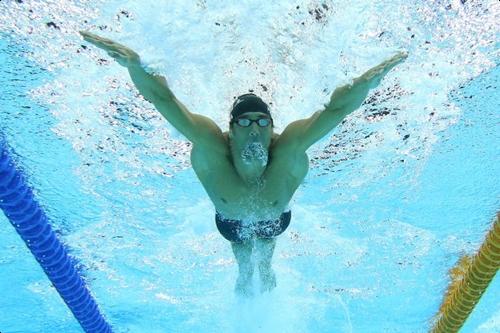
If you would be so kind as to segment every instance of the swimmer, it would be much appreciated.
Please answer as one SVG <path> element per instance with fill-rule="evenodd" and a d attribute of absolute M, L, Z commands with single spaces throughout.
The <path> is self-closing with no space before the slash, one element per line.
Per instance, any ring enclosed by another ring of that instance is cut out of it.
<path fill-rule="evenodd" d="M 192 143 L 191 158 L 192 167 L 215 207 L 215 223 L 221 235 L 230 242 L 239 270 L 235 291 L 242 295 L 251 295 L 254 266 L 251 259 L 252 251 L 256 252 L 261 292 L 271 291 L 276 285 L 276 278 L 271 264 L 277 236 L 284 232 L 291 220 L 291 212 L 287 207 L 294 193 L 308 172 L 309 160 L 306 152 L 309 147 L 325 136 L 347 116 L 361 106 L 370 89 L 377 87 L 382 79 L 392 68 L 401 63 L 407 58 L 407 53 L 400 52 L 357 78 L 350 84 L 339 87 L 334 90 L 329 101 L 322 110 L 316 112 L 308 118 L 292 122 L 279 134 L 274 132 L 273 120 L 268 105 L 259 97 L 253 94 L 244 94 L 235 99 L 230 114 L 229 131 L 223 132 L 215 122 L 206 116 L 190 112 L 173 94 L 164 77 L 148 73 L 143 67 L 138 54 L 126 46 L 88 32 L 80 32 L 84 40 L 105 51 L 121 65 L 127 68 L 133 82 L 140 93 L 180 132 Z"/>

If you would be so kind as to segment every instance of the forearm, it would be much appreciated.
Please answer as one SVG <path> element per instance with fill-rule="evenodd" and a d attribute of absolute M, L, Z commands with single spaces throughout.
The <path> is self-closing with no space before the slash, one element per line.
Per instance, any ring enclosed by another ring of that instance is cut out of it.
<path fill-rule="evenodd" d="M 134 84 L 144 98 L 154 104 L 163 100 L 173 100 L 174 96 L 168 86 L 165 78 L 161 76 L 148 73 L 138 62 L 137 64 L 131 65 L 127 67 L 131 78 Z"/>
<path fill-rule="evenodd" d="M 370 89 L 370 84 L 363 78 L 361 77 L 354 80 L 352 84 L 349 84 L 339 87 L 332 93 L 329 104 L 326 105 L 325 111 L 341 113 L 346 116 L 360 107 L 363 102 L 366 98 Z"/>
<path fill-rule="evenodd" d="M 161 76 L 148 73 L 142 66 L 139 55 L 131 49 L 123 45 L 106 38 L 88 32 L 82 31 L 80 33 L 85 40 L 105 51 L 121 65 L 128 69 L 131 78 L 134 84 L 144 98 L 154 104 L 155 108 L 175 127 L 182 132 L 188 132 L 192 127 L 192 121 L 190 112 L 177 100 L 169 88 L 165 79 Z"/>
<path fill-rule="evenodd" d="M 129 73 L 134 84 L 144 98 L 153 104 L 163 117 L 190 140 L 194 142 L 192 115 L 182 103 L 176 99 L 173 93 L 168 86 L 165 78 L 161 76 L 148 73 L 139 63 L 127 66 Z"/>
<path fill-rule="evenodd" d="M 337 112 L 340 111 L 346 115 L 359 108 L 368 95 L 369 90 L 377 87 L 383 78 L 393 67 L 402 62 L 407 58 L 408 54 L 404 52 L 398 52 L 396 55 L 376 66 L 372 68 L 359 77 L 353 80 L 352 84 L 350 84 L 337 88 L 332 94 L 330 102 L 326 108 Z"/>

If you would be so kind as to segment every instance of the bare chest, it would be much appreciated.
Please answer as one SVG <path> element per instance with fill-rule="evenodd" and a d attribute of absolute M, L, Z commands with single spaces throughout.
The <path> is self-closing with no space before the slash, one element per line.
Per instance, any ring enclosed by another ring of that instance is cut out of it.
<path fill-rule="evenodd" d="M 257 184 L 249 185 L 243 181 L 237 172 L 228 154 L 217 155 L 205 153 L 194 148 L 190 155 L 193 168 L 204 188 L 218 211 L 227 218 L 243 219 L 251 217 L 259 220 L 277 217 L 285 210 L 294 193 L 308 172 L 308 159 L 305 153 L 300 156 L 295 156 L 271 152 L 270 161 Z"/>

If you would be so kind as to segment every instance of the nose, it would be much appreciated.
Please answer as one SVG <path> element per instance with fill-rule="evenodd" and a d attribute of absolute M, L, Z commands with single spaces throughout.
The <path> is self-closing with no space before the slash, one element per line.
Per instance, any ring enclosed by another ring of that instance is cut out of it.
<path fill-rule="evenodd" d="M 255 123 L 254 122 L 251 126 L 250 136 L 254 137 L 259 135 L 259 129 L 257 124 Z"/>

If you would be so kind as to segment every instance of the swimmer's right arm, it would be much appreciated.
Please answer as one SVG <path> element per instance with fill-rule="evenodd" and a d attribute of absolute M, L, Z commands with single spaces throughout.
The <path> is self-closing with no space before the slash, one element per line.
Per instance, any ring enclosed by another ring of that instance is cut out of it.
<path fill-rule="evenodd" d="M 142 66 L 139 55 L 129 48 L 113 41 L 88 32 L 80 32 L 84 39 L 88 42 L 104 50 L 121 65 L 127 68 L 133 82 L 136 87 L 144 98 L 154 104 L 155 108 L 178 130 L 189 140 L 195 144 L 208 145 L 213 146 L 219 144 L 225 145 L 221 129 L 209 118 L 199 114 L 191 113 L 174 95 L 163 76 L 148 73 Z"/>

